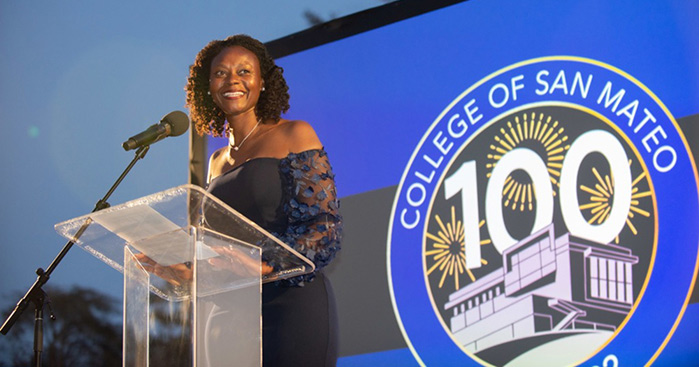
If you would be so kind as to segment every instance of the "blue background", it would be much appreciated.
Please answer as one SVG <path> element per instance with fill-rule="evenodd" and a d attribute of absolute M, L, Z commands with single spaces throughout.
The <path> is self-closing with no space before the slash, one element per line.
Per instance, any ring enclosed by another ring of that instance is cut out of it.
<path fill-rule="evenodd" d="M 699 19 L 699 3 L 690 1 L 633 2 L 629 1 L 519 1 L 515 2 L 472 0 L 280 59 L 292 92 L 290 117 L 306 119 L 314 125 L 326 146 L 334 166 L 341 195 L 353 195 L 398 184 L 409 160 L 424 133 L 447 105 L 467 88 L 499 69 L 527 59 L 559 55 L 579 56 L 600 61 L 627 72 L 654 93 L 676 119 L 699 113 L 699 29 L 694 25 Z M 674 337 L 656 363 L 660 365 L 691 361 L 697 363 L 696 305 L 690 305 Z M 385 354 L 387 361 L 410 352 L 406 349 Z M 697 222 L 699 218 L 684 216 L 673 220 L 688 224 Z M 692 274 L 682 273 L 682 288 L 686 289 Z M 688 246 L 696 254 L 696 240 L 675 246 Z M 691 182 L 693 174 L 685 170 L 680 176 Z M 363 357 L 376 363 L 381 360 L 378 355 Z M 660 198 L 670 206 L 674 198 Z M 675 310 L 666 317 L 677 317 Z"/>
<path fill-rule="evenodd" d="M 283 66 L 292 94 L 290 116 L 307 120 L 316 126 L 331 155 L 343 196 L 397 184 L 409 157 L 424 132 L 446 105 L 467 88 L 492 72 L 520 61 L 544 56 L 567 55 L 596 59 L 621 69 L 638 79 L 659 97 L 677 119 L 699 112 L 699 30 L 693 25 L 699 15 L 699 6 L 696 1 L 652 2 L 614 1 L 503 1 L 474 0 L 448 7 L 366 33 L 283 58 L 278 63 Z"/>

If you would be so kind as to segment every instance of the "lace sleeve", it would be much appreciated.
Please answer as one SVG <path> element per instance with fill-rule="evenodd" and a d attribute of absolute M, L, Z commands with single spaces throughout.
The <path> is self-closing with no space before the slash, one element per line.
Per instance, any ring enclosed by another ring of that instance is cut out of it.
<path fill-rule="evenodd" d="M 340 246 L 342 227 L 342 220 L 339 214 L 339 202 L 337 198 L 333 173 L 326 152 L 322 149 L 291 154 L 280 161 L 280 167 L 285 197 L 283 209 L 289 221 L 286 232 L 279 238 L 315 263 L 316 271 L 327 265 L 334 257 Z M 302 286 L 304 281 L 310 281 L 315 276 L 311 273 L 284 281 L 287 285 Z"/>

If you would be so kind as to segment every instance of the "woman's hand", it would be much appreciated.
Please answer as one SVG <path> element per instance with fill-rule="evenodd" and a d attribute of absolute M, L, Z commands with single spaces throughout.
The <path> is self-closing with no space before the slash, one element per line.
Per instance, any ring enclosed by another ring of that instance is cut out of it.
<path fill-rule="evenodd" d="M 190 282 L 193 277 L 193 272 L 191 268 L 191 264 L 182 263 L 165 266 L 160 265 L 152 259 L 141 252 L 140 254 L 135 254 L 136 259 L 141 263 L 145 270 L 156 275 L 170 283 L 176 286 L 181 286 Z"/>
<path fill-rule="evenodd" d="M 252 258 L 243 251 L 236 248 L 225 246 L 212 246 L 211 248 L 221 256 L 208 259 L 209 264 L 217 268 L 231 271 L 242 276 L 254 276 L 261 272 L 262 275 L 270 274 L 274 269 L 265 262 L 261 262 L 261 264 L 256 260 Z"/>
<path fill-rule="evenodd" d="M 265 262 L 260 263 L 243 252 L 243 251 L 225 246 L 213 246 L 212 249 L 220 255 L 206 260 L 211 266 L 217 269 L 230 271 L 240 276 L 244 276 L 248 277 L 255 276 L 260 272 L 264 275 L 270 274 L 274 269 Z M 145 270 L 165 280 L 169 283 L 176 286 L 182 286 L 192 281 L 193 277 L 192 265 L 189 263 L 182 263 L 165 266 L 161 265 L 143 253 L 135 254 L 136 259 L 141 263 Z"/>

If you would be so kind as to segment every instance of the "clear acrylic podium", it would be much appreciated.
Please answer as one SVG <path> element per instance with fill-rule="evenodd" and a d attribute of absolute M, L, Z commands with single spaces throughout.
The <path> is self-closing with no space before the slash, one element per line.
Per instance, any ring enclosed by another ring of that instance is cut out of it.
<path fill-rule="evenodd" d="M 307 259 L 199 187 L 192 185 L 184 185 L 57 224 L 56 231 L 124 274 L 123 366 L 175 365 L 186 366 L 260 366 L 262 358 L 261 317 L 261 287 L 262 283 L 304 274 L 314 270 L 314 265 Z M 272 273 L 261 275 L 262 260 L 274 266 Z"/>

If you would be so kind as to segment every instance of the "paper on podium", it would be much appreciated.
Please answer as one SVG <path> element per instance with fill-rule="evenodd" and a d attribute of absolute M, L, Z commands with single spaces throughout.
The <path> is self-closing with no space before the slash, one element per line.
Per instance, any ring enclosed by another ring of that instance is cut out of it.
<path fill-rule="evenodd" d="M 140 252 L 146 255 L 162 266 L 167 266 L 189 261 L 191 256 L 187 248 L 179 246 L 172 246 L 173 243 L 186 243 L 189 239 L 189 235 L 185 230 L 162 215 L 148 205 L 128 207 L 116 212 L 97 212 L 91 217 L 94 221 L 126 241 Z M 205 244 L 201 243 L 197 247 L 197 260 L 203 260 L 219 255 Z M 142 240 L 150 239 L 146 242 Z"/>

